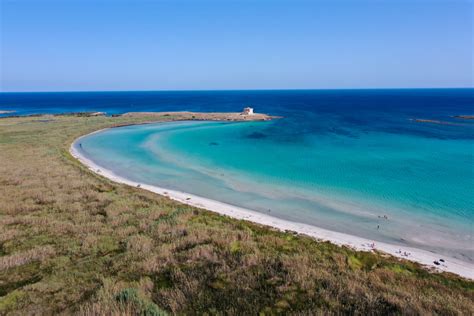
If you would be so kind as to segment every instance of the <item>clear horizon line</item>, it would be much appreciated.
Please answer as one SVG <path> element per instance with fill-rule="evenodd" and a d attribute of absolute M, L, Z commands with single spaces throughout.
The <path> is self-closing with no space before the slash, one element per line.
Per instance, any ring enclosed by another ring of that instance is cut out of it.
<path fill-rule="evenodd" d="M 77 93 L 110 92 L 200 92 L 223 91 L 316 91 L 339 90 L 437 90 L 442 89 L 446 90 L 451 89 L 474 89 L 474 85 L 469 87 L 400 87 L 372 88 L 368 87 L 362 88 L 266 88 L 244 89 L 159 89 L 129 90 L 28 90 L 6 91 L 0 91 L 0 94 L 7 93 Z"/>

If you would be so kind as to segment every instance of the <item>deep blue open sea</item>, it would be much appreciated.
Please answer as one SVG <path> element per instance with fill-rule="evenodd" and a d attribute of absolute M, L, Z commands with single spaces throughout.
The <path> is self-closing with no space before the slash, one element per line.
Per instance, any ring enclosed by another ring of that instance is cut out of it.
<path fill-rule="evenodd" d="M 17 115 L 87 111 L 103 111 L 112 114 L 134 111 L 171 111 L 236 112 L 251 104 L 257 112 L 284 116 L 279 120 L 252 123 L 184 122 L 124 127 L 92 135 L 82 140 L 83 153 L 96 162 L 121 175 L 137 181 L 183 191 L 267 213 L 287 219 L 372 239 L 422 248 L 452 255 L 464 260 L 474 261 L 473 235 L 474 231 L 474 120 L 457 119 L 454 115 L 474 115 L 474 89 L 426 89 L 388 90 L 203 91 L 159 92 L 9 93 L 0 94 L 0 110 L 15 110 Z M 440 121 L 436 123 L 414 121 L 425 119 Z"/>

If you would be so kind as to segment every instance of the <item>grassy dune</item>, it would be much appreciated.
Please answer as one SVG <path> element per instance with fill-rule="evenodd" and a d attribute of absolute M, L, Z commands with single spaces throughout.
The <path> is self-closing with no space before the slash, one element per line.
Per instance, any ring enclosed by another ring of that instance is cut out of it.
<path fill-rule="evenodd" d="M 179 119 L 179 117 L 100 117 L 49 116 L 0 119 L 0 314 L 105 314 L 148 315 L 183 314 L 222 314 L 267 315 L 280 313 L 307 314 L 321 313 L 474 315 L 474 283 L 450 274 L 430 273 L 416 264 L 377 254 L 358 252 L 290 233 L 282 233 L 254 224 L 225 217 L 174 202 L 168 199 L 139 189 L 113 183 L 89 171 L 70 156 L 68 149 L 73 140 L 79 136 L 109 126 L 135 123 L 143 121 Z"/>

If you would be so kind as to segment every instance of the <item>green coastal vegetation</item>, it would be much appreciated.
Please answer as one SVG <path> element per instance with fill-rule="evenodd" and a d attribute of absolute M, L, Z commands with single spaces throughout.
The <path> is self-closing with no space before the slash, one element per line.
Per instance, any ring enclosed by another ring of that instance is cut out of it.
<path fill-rule="evenodd" d="M 231 314 L 254 315 L 295 314 L 409 314 L 474 315 L 474 282 L 449 273 L 433 273 L 415 263 L 378 253 L 359 252 L 290 232 L 282 232 L 245 221 L 237 220 L 183 204 L 141 189 L 115 183 L 89 170 L 70 155 L 69 147 L 77 137 L 107 127 L 147 122 L 192 119 L 192 113 L 130 116 L 115 117 L 79 115 L 13 117 L 0 119 L 0 315 L 14 314 L 146 315 L 195 314 L 216 315 Z"/>

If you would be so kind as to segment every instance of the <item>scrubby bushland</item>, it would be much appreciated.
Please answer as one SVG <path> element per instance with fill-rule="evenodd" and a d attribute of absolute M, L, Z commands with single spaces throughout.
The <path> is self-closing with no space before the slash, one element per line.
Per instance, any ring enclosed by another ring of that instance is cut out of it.
<path fill-rule="evenodd" d="M 55 117 L 0 118 L 0 314 L 121 314 L 130 315 L 199 314 L 338 314 L 411 314 L 474 315 L 474 283 L 450 274 L 431 273 L 412 263 L 379 254 L 357 252 L 289 233 L 282 233 L 254 224 L 228 218 L 181 204 L 142 190 L 113 183 L 89 171 L 70 156 L 68 150 L 70 144 L 77 136 L 108 126 L 144 121 L 147 117 Z M 167 115 L 166 120 L 176 119 Z"/>

